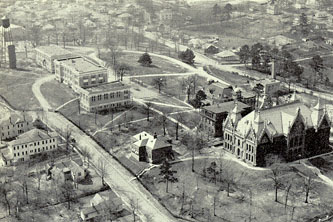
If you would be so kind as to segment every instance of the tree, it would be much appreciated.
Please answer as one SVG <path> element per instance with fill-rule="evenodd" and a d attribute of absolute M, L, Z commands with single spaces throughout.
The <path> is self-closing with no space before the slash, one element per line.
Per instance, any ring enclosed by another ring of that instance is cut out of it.
<path fill-rule="evenodd" d="M 0 183 L 0 203 L 6 207 L 7 209 L 8 215 L 12 214 L 11 213 L 11 203 L 9 197 L 9 195 L 11 191 L 11 184 L 8 184 L 10 183 L 6 181 L 5 183 Z"/>
<path fill-rule="evenodd" d="M 209 173 L 207 174 L 211 176 L 210 180 L 214 182 L 216 185 L 217 181 L 217 176 L 219 172 L 219 170 L 218 170 L 216 162 L 213 161 L 207 169 L 206 172 Z"/>
<path fill-rule="evenodd" d="M 150 112 L 152 104 L 151 102 L 146 102 L 144 108 L 145 106 L 145 108 L 147 115 L 147 120 L 149 123 L 150 113 Z"/>
<path fill-rule="evenodd" d="M 84 164 L 85 163 L 87 163 L 87 167 L 89 168 L 89 164 L 91 157 L 91 155 L 87 147 L 86 148 L 85 146 L 81 148 L 81 154 L 83 157 Z"/>
<path fill-rule="evenodd" d="M 230 19 L 231 18 L 231 14 L 233 9 L 232 5 L 229 3 L 227 3 L 224 8 L 224 12 L 227 14 L 227 18 Z"/>
<path fill-rule="evenodd" d="M 121 64 L 115 66 L 115 68 L 118 80 L 120 77 L 120 81 L 123 81 L 123 77 L 126 72 L 126 71 L 130 71 L 131 69 L 131 67 L 125 63 L 121 63 Z"/>
<path fill-rule="evenodd" d="M 166 114 L 162 112 L 158 118 L 156 118 L 156 124 L 161 125 L 162 125 L 163 129 L 163 133 L 165 137 L 166 133 L 167 120 L 167 116 Z"/>
<path fill-rule="evenodd" d="M 196 100 L 197 107 L 200 108 L 203 100 L 207 99 L 207 96 L 203 90 L 199 90 L 196 94 L 195 100 Z"/>
<path fill-rule="evenodd" d="M 263 48 L 262 44 L 258 43 L 257 43 L 253 45 L 252 46 L 250 52 L 251 57 L 252 61 L 251 60 L 252 64 L 252 68 L 259 68 L 260 64 L 260 62 L 261 58 L 260 53 L 261 52 Z"/>
<path fill-rule="evenodd" d="M 152 60 L 149 54 L 147 52 L 143 54 L 142 54 L 139 59 L 138 62 L 143 66 L 149 67 L 152 63 Z"/>
<path fill-rule="evenodd" d="M 178 56 L 180 60 L 181 58 L 182 62 L 192 65 L 194 64 L 194 60 L 195 56 L 193 51 L 192 50 L 188 48 L 189 49 L 187 49 L 184 51 L 180 52 Z"/>
<path fill-rule="evenodd" d="M 153 85 L 158 88 L 160 94 L 161 92 L 161 88 L 165 86 L 166 86 L 166 79 L 161 77 L 157 77 L 152 80 L 152 85 Z"/>
<path fill-rule="evenodd" d="M 72 131 L 67 127 L 65 134 L 65 143 L 66 151 L 69 151 L 69 149 L 71 145 L 71 137 Z"/>
<path fill-rule="evenodd" d="M 67 203 L 67 209 L 70 209 L 71 205 L 71 202 L 73 202 L 75 195 L 74 187 L 72 183 L 69 181 L 65 181 L 60 187 L 61 192 L 62 196 L 62 197 Z"/>
<path fill-rule="evenodd" d="M 315 86 L 316 79 L 316 75 L 319 75 L 322 82 L 323 78 L 323 72 L 322 72 L 324 68 L 323 61 L 323 59 L 318 55 L 317 55 L 315 56 L 310 60 L 309 64 L 313 71 L 315 75 L 314 76 L 314 84 Z"/>
<path fill-rule="evenodd" d="M 229 198 L 230 194 L 230 188 L 236 185 L 236 178 L 234 170 L 229 164 L 227 164 L 222 166 L 223 168 L 222 172 L 224 173 L 221 176 L 222 182 L 226 184 L 227 186 L 227 195 Z"/>
<path fill-rule="evenodd" d="M 303 35 L 306 36 L 309 34 L 309 28 L 307 15 L 304 13 L 303 12 L 300 16 L 300 20 L 299 18 L 300 24 L 299 23 L 300 27 L 300 28 Z"/>
<path fill-rule="evenodd" d="M 292 187 L 292 180 L 291 183 L 288 184 L 285 191 L 286 191 L 285 200 L 285 211 L 287 207 L 289 194 Z"/>
<path fill-rule="evenodd" d="M 268 178 L 272 180 L 275 191 L 275 202 L 278 202 L 278 188 L 279 190 L 282 186 L 281 173 L 281 171 L 278 165 L 274 165 L 271 169 L 271 175 L 268 176 Z"/>
<path fill-rule="evenodd" d="M 171 164 L 166 160 L 165 160 L 160 167 L 160 171 L 159 175 L 163 177 L 162 178 L 160 182 L 165 182 L 166 184 L 166 193 L 168 193 L 168 184 L 169 182 L 173 183 L 178 182 L 178 179 L 173 175 L 178 172 L 171 169 Z"/>
<path fill-rule="evenodd" d="M 245 64 L 245 66 L 250 58 L 250 49 L 248 45 L 243 45 L 240 50 L 239 54 L 240 62 Z"/>
<path fill-rule="evenodd" d="M 305 195 L 305 203 L 308 203 L 308 199 L 310 191 L 312 190 L 314 186 L 314 182 L 311 176 L 307 176 L 309 177 L 305 179 L 304 182 L 303 189 L 304 187 Z"/>
<path fill-rule="evenodd" d="M 215 4 L 212 9 L 212 13 L 216 20 L 218 17 L 222 12 L 222 11 L 221 7 L 217 4 Z"/>
<path fill-rule="evenodd" d="M 99 161 L 97 167 L 99 173 L 101 177 L 103 187 L 104 185 L 105 187 L 105 182 L 104 180 L 107 175 L 107 172 L 106 163 L 103 159 L 99 159 Z"/>
<path fill-rule="evenodd" d="M 18 184 L 22 192 L 22 196 L 25 200 L 26 204 L 29 204 L 29 193 L 28 182 L 29 178 L 28 175 L 27 166 L 23 165 L 22 165 L 20 166 L 19 166 L 15 169 L 16 175 L 18 182 Z"/>
<path fill-rule="evenodd" d="M 31 37 L 30 41 L 32 45 L 34 48 L 40 45 L 41 37 L 41 26 L 37 25 L 33 25 L 30 29 L 29 31 L 30 35 L 29 36 Z"/>
<path fill-rule="evenodd" d="M 178 140 L 179 136 L 179 121 L 180 123 L 183 119 L 183 117 L 181 113 L 177 113 L 175 119 L 176 117 L 176 121 L 175 130 L 176 131 L 175 136 L 176 138 L 174 139 Z"/>
<path fill-rule="evenodd" d="M 116 68 L 118 63 L 118 59 L 121 55 L 122 54 L 121 50 L 118 46 L 118 42 L 115 40 L 108 37 L 104 43 L 104 47 L 108 49 L 108 53 L 107 54 L 108 58 L 107 61 L 107 65 L 112 67 L 114 71 L 114 74 L 116 74 Z"/>

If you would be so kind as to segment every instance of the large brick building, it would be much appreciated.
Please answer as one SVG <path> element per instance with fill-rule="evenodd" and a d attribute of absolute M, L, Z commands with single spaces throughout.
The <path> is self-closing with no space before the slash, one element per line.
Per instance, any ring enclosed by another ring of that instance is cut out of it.
<path fill-rule="evenodd" d="M 222 137 L 223 135 L 222 125 L 223 121 L 227 118 L 228 115 L 231 110 L 235 111 L 240 112 L 241 116 L 243 116 L 247 114 L 251 111 L 251 107 L 241 102 L 228 101 L 220 104 L 218 104 L 207 106 L 202 107 L 200 112 L 202 125 L 205 130 L 210 133 L 216 137 Z"/>
<path fill-rule="evenodd" d="M 254 166 L 266 166 L 268 154 L 272 154 L 277 155 L 288 161 L 323 153 L 328 152 L 329 148 L 330 121 L 323 105 L 319 100 L 317 105 L 311 108 L 307 107 L 301 102 L 296 101 L 294 102 L 260 110 L 255 110 L 244 117 L 230 113 L 223 125 L 224 135 L 224 149 L 232 153 L 237 157 Z"/>
<path fill-rule="evenodd" d="M 107 73 L 107 69 L 86 58 L 80 57 L 76 58 L 66 60 L 55 61 L 55 74 L 56 80 L 65 84 L 71 87 L 75 92 L 79 92 L 80 88 L 87 88 L 100 85 L 107 82 L 108 78 Z"/>
<path fill-rule="evenodd" d="M 80 97 L 80 106 L 84 109 L 89 112 L 93 112 L 102 110 L 117 109 L 129 106 L 132 102 L 130 94 L 130 86 L 123 83 L 119 81 L 104 83 L 97 86 L 84 89 L 82 88 L 79 89 Z"/>

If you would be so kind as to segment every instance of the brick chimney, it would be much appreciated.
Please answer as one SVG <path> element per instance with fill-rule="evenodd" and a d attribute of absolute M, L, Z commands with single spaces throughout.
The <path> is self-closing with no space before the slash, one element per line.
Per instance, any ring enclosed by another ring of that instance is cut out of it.
<path fill-rule="evenodd" d="M 157 135 L 155 131 L 154 135 L 154 139 L 157 139 Z"/>
<path fill-rule="evenodd" d="M 275 59 L 272 59 L 271 72 L 271 77 L 272 79 L 276 79 L 275 66 Z"/>

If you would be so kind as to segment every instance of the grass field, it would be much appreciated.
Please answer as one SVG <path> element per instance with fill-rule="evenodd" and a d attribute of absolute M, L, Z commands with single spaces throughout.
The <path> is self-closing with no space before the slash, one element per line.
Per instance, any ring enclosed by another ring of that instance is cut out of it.
<path fill-rule="evenodd" d="M 191 161 L 182 162 L 172 165 L 172 169 L 177 171 L 176 175 L 178 182 L 169 185 L 169 193 L 165 191 L 166 187 L 166 183 L 160 183 L 159 168 L 152 169 L 148 174 L 144 175 L 142 179 L 152 193 L 171 210 L 176 214 L 191 218 L 191 204 L 193 207 L 193 217 L 200 221 L 206 220 L 213 221 L 249 221 L 251 216 L 252 221 L 272 221 L 276 222 L 289 221 L 293 217 L 294 221 L 303 221 L 328 211 L 333 201 L 327 196 L 333 194 L 332 189 L 319 182 L 315 182 L 309 196 L 309 204 L 304 203 L 305 195 L 303 189 L 303 185 L 304 178 L 300 176 L 290 168 L 286 168 L 282 175 L 283 181 L 286 182 L 288 178 L 292 178 L 293 183 L 290 194 L 288 205 L 285 211 L 284 207 L 285 191 L 285 184 L 278 192 L 278 198 L 279 202 L 274 202 L 274 188 L 272 180 L 268 178 L 271 174 L 269 170 L 261 171 L 246 168 L 236 163 L 231 163 L 225 159 L 221 162 L 224 167 L 221 174 L 217 174 L 217 182 L 211 181 L 208 176 L 203 177 L 203 169 L 209 167 L 214 160 L 219 168 L 220 159 L 201 159 L 195 161 L 195 172 L 191 172 Z M 227 178 L 232 178 L 233 183 L 230 188 L 230 196 L 227 195 Z M 215 199 L 216 217 L 213 213 Z M 222 182 L 219 182 L 220 175 L 222 175 Z M 232 177 L 229 176 L 232 171 Z"/>
<path fill-rule="evenodd" d="M 73 91 L 73 90 L 66 86 L 67 85 L 62 84 L 55 80 L 52 80 L 52 81 L 44 83 L 40 88 L 41 92 L 45 98 L 53 108 L 56 108 L 65 103 L 77 97 Z"/>

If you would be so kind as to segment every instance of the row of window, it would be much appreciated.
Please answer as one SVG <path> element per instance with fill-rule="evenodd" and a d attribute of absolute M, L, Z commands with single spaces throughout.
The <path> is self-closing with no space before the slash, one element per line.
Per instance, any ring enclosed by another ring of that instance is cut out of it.
<path fill-rule="evenodd" d="M 92 106 L 91 111 L 100 110 L 111 108 L 120 107 L 122 106 L 122 103 L 114 103 L 107 105 L 102 105 L 97 107 L 93 107 Z M 125 100 L 124 105 L 127 105 L 131 102 L 127 101 L 126 101 Z"/>
<path fill-rule="evenodd" d="M 247 160 L 253 162 L 254 158 L 253 155 L 246 153 L 245 158 Z"/>
<path fill-rule="evenodd" d="M 15 125 L 17 128 L 23 128 L 23 123 L 18 123 L 20 124 L 16 124 L 12 126 L 14 129 Z M 7 127 L 7 131 L 8 129 L 9 131 L 10 127 L 9 124 Z M 2 126 L 3 127 L 1 127 L 3 131 L 5 127 L 6 129 L 6 127 Z M 30 123 L 26 122 L 27 125 L 30 125 L 28 124 Z"/>
<path fill-rule="evenodd" d="M 29 153 L 30 153 L 29 156 L 32 153 L 37 153 L 42 152 L 46 150 L 47 152 L 50 148 L 51 151 L 51 149 L 55 149 L 57 147 L 54 145 L 49 146 L 51 147 L 45 146 L 47 147 L 38 148 L 39 149 L 35 148 L 34 151 L 32 148 Z M 28 155 L 28 151 L 23 151 L 22 153 L 21 151 L 21 155 L 24 156 L 24 155 Z M 18 153 L 14 153 L 14 157 L 19 157 L 20 155 L 20 152 L 16 152 Z"/>
<path fill-rule="evenodd" d="M 117 92 L 115 93 L 113 92 L 109 94 L 107 93 L 106 92 L 103 96 L 101 93 L 101 95 L 93 96 L 91 97 L 91 101 L 93 102 L 97 100 L 98 101 L 102 100 L 102 95 L 103 97 L 104 100 L 108 100 L 109 98 L 111 99 L 121 97 L 121 92 Z M 125 92 L 124 90 L 124 94 L 128 94 L 129 93 L 127 89 Z"/>
<path fill-rule="evenodd" d="M 290 139 L 290 147 L 300 146 L 303 145 L 303 136 L 296 136 Z"/>
<path fill-rule="evenodd" d="M 55 142 L 55 140 L 53 137 L 53 139 L 45 140 L 43 141 L 34 142 L 33 144 L 34 146 L 39 145 L 40 145 L 40 142 L 41 142 L 42 146 L 43 145 L 45 144 L 43 143 L 48 144 L 49 141 L 50 143 Z M 23 148 L 27 148 L 27 144 L 22 144 L 24 145 L 18 145 L 13 147 L 14 151 L 15 150 L 17 149 L 18 151 L 20 147 Z M 32 146 L 32 143 L 30 143 L 29 146 Z"/>

